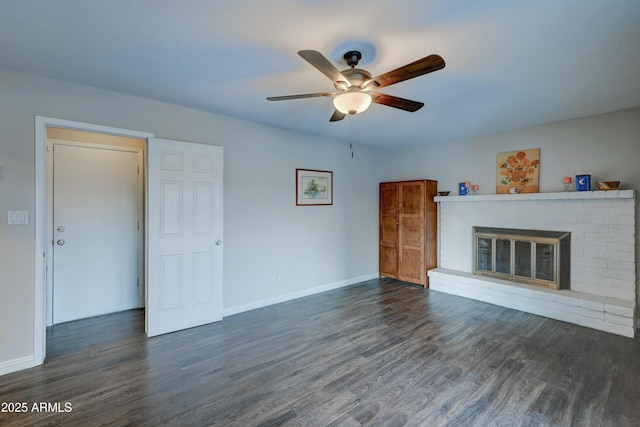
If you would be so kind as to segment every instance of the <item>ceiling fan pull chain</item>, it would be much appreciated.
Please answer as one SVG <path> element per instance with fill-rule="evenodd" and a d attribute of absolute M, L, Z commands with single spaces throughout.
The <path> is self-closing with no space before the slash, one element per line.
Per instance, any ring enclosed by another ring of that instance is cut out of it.
<path fill-rule="evenodd" d="M 354 157 L 353 144 L 353 119 L 354 115 L 349 115 L 350 125 L 350 144 L 349 144 L 352 158 Z"/>

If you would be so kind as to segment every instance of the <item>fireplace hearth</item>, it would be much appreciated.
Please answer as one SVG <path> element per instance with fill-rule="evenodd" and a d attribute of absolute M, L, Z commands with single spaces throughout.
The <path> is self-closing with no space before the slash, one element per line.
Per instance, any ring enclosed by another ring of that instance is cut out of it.
<path fill-rule="evenodd" d="M 473 230 L 474 236 L 474 274 L 502 279 L 539 286 L 551 289 L 570 289 L 570 232 L 560 231 L 518 229 L 474 226 Z"/>

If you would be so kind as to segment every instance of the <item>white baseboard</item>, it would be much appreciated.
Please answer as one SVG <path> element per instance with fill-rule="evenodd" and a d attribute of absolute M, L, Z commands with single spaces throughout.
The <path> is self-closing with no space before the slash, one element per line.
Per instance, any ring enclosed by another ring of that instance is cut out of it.
<path fill-rule="evenodd" d="M 21 370 L 30 368 L 36 366 L 34 363 L 34 359 L 33 355 L 27 356 L 10 360 L 0 363 L 0 376 L 4 375 Z"/>
<path fill-rule="evenodd" d="M 374 279 L 379 277 L 378 272 L 327 284 L 312 288 L 302 290 L 297 292 L 281 295 L 271 298 L 260 300 L 245 304 L 224 308 L 223 312 L 223 316 L 228 316 L 264 307 L 271 305 L 296 299 L 320 293 L 339 288 Z"/>

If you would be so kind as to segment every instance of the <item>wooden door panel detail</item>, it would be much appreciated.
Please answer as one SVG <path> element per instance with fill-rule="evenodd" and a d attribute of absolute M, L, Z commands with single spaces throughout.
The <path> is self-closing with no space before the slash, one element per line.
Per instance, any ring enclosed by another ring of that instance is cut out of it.
<path fill-rule="evenodd" d="M 382 215 L 393 215 L 397 214 L 398 208 L 398 190 L 397 186 L 385 186 L 384 183 L 381 187 L 380 198 L 380 211 Z"/>
<path fill-rule="evenodd" d="M 398 233 L 398 228 L 397 219 L 394 217 L 381 217 L 381 223 L 380 244 L 384 246 L 393 247 L 397 247 Z"/>
<path fill-rule="evenodd" d="M 400 184 L 401 198 L 401 214 L 406 215 L 412 214 L 415 215 L 421 215 L 424 210 L 424 185 L 421 181 L 420 183 L 406 183 Z"/>
<path fill-rule="evenodd" d="M 403 248 L 400 256 L 399 273 L 399 279 L 405 281 L 421 284 L 424 279 L 423 267 L 424 261 L 421 250 L 407 249 Z"/>
<path fill-rule="evenodd" d="M 424 229 L 423 218 L 419 216 L 415 217 L 402 217 L 399 235 L 401 236 L 401 242 L 400 244 L 402 248 L 408 247 L 421 248 L 424 243 Z"/>
<path fill-rule="evenodd" d="M 397 278 L 397 266 L 398 254 L 396 248 L 382 247 L 380 251 L 380 274 L 384 276 L 393 278 Z"/>

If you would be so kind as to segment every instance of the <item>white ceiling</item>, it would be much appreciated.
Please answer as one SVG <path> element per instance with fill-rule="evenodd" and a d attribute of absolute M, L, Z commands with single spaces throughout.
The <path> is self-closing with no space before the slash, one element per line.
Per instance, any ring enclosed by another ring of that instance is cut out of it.
<path fill-rule="evenodd" d="M 360 65 L 375 76 L 436 52 L 447 61 L 444 69 L 379 90 L 384 93 L 424 102 L 426 106 L 414 114 L 375 104 L 368 111 L 353 118 L 354 142 L 392 150 L 504 131 L 640 106 L 640 0 L 625 0 L 252 0 L 1 0 L 0 5 L 0 67 L 139 96 L 342 140 L 350 138 L 349 119 L 329 124 L 333 108 L 330 97 L 272 102 L 265 97 L 334 90 L 329 80 L 295 53 L 301 49 L 316 49 L 332 60 L 349 48 L 368 43 L 375 47 Z M 341 70 L 347 66 L 341 63 L 334 63 Z"/>

